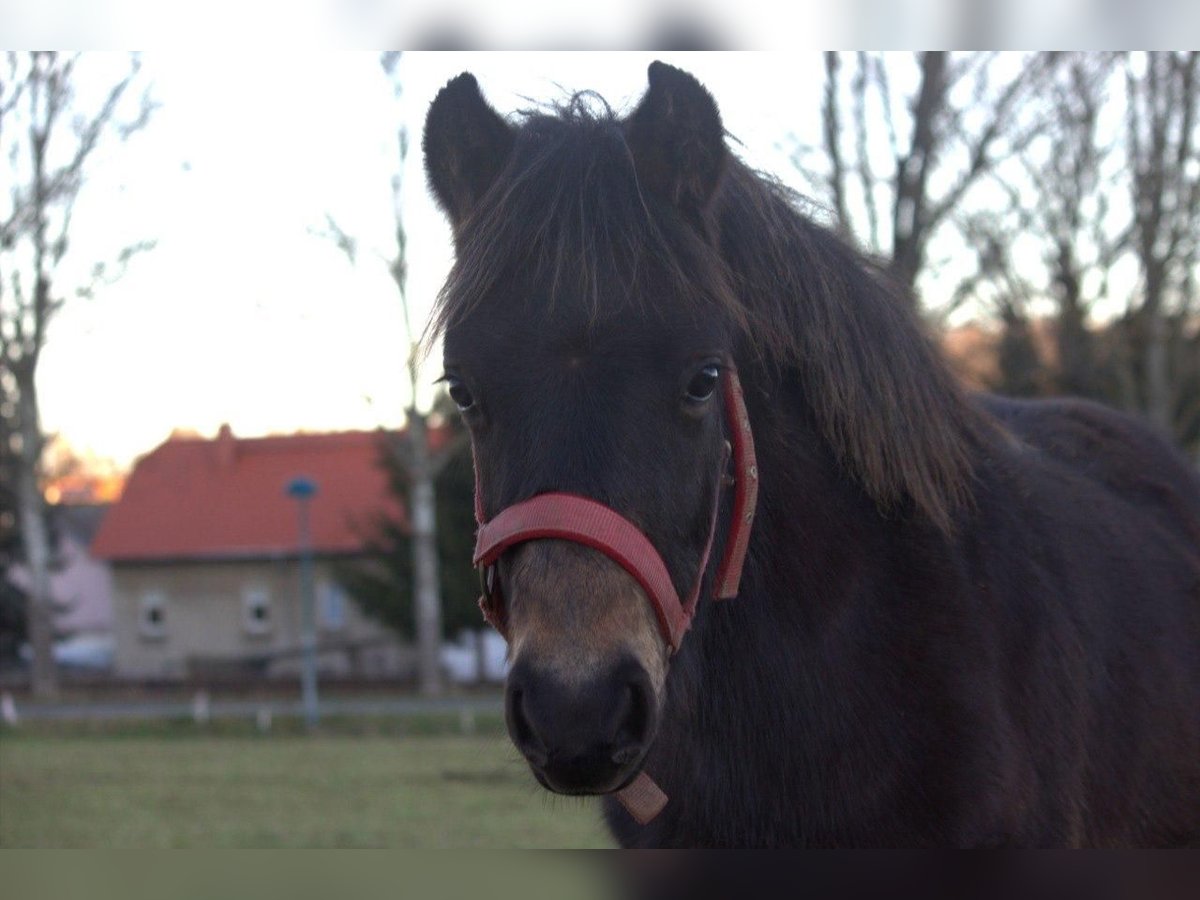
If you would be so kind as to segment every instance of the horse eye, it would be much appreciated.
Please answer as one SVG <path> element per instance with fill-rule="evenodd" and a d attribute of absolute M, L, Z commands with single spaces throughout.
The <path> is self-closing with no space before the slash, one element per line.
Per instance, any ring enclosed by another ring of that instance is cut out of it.
<path fill-rule="evenodd" d="M 461 379 L 454 376 L 446 376 L 446 380 L 448 392 L 452 399 L 458 407 L 460 411 L 465 411 L 471 408 L 474 404 L 474 398 Z"/>
<path fill-rule="evenodd" d="M 686 388 L 686 397 L 689 401 L 697 403 L 707 401 L 713 394 L 719 378 L 719 367 L 714 364 L 705 365 L 692 379 Z"/>

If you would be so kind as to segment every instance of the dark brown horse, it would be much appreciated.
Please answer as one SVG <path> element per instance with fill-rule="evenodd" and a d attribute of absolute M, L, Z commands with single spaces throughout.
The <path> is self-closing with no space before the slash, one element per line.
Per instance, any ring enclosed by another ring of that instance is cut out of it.
<path fill-rule="evenodd" d="M 604 540 L 528 531 L 498 554 L 492 576 L 512 659 L 506 706 L 510 733 L 542 785 L 562 793 L 613 794 L 645 771 L 671 800 L 645 825 L 608 797 L 605 816 L 621 844 L 638 846 L 1031 845 L 1173 845 L 1200 840 L 1200 483 L 1182 457 L 1138 420 L 1080 401 L 1020 402 L 965 394 L 939 358 L 908 303 L 860 255 L 800 214 L 792 195 L 730 155 L 715 102 L 692 76 L 656 62 L 643 100 L 623 119 L 586 94 L 553 111 L 506 121 L 487 105 L 469 73 L 452 80 L 430 106 L 423 143 L 431 187 L 453 224 L 457 255 L 435 322 L 444 337 L 446 379 L 474 438 L 481 521 L 535 498 L 586 497 L 644 536 L 679 597 L 702 575 L 700 600 L 686 636 L 673 649 L 642 564 L 622 564 Z M 737 598 L 715 601 L 712 581 L 731 531 L 729 384 L 739 374 L 757 453 L 760 494 Z"/>

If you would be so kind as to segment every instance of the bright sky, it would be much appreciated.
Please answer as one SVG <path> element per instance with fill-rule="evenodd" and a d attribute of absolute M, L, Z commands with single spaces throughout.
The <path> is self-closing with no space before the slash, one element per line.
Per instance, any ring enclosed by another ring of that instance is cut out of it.
<path fill-rule="evenodd" d="M 135 260 L 125 277 L 90 300 L 72 300 L 53 324 L 39 374 L 44 429 L 59 434 L 78 451 L 127 465 L 181 427 L 211 436 L 224 421 L 240 435 L 397 425 L 407 400 L 403 364 L 404 331 L 401 310 L 385 269 L 368 248 L 390 254 L 392 174 L 397 110 L 375 54 L 362 51 L 245 51 L 145 53 L 143 70 L 161 107 L 147 130 L 107 153 L 79 203 L 73 241 L 82 259 L 102 258 L 129 241 L 157 239 L 157 248 Z M 785 175 L 788 134 L 806 127 L 805 140 L 816 141 L 822 61 L 813 53 L 674 54 L 577 52 L 573 53 L 410 53 L 401 63 L 406 92 L 402 104 L 412 148 L 405 176 L 405 215 L 410 238 L 410 296 L 415 322 L 422 325 L 450 264 L 449 231 L 426 192 L 418 144 L 424 113 L 439 87 L 462 70 L 473 70 L 492 104 L 505 113 L 577 89 L 596 89 L 618 108 L 636 101 L 644 88 L 647 63 L 660 57 L 694 72 L 718 98 L 728 130 L 743 142 L 742 155 L 754 164 Z M 309 231 L 321 227 L 328 212 L 361 241 L 364 251 L 353 268 L 332 244 Z M 424 379 L 429 391 L 440 372 L 434 358 Z"/>

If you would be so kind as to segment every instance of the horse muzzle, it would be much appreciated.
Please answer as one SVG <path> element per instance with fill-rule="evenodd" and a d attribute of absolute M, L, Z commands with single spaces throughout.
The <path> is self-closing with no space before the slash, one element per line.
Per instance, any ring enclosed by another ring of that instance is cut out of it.
<path fill-rule="evenodd" d="M 628 657 L 584 682 L 571 683 L 526 660 L 519 660 L 508 675 L 505 701 L 506 723 L 514 744 L 526 758 L 539 782 L 546 788 L 563 794 L 601 794 L 619 790 L 636 776 L 657 727 L 657 706 L 650 676 L 639 663 Z"/>

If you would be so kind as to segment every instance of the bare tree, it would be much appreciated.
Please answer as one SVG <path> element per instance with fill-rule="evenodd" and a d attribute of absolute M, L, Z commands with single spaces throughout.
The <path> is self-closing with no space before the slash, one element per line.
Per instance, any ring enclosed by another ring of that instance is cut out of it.
<path fill-rule="evenodd" d="M 120 276 L 131 257 L 150 246 L 149 242 L 126 246 L 113 259 L 95 263 L 86 277 L 74 280 L 70 273 L 79 256 L 72 244 L 72 217 L 80 190 L 93 167 L 98 148 L 111 138 L 122 140 L 145 126 L 153 108 L 145 92 L 127 119 L 123 114 L 140 67 L 136 57 L 92 109 L 77 98 L 79 55 L 8 52 L 0 80 L 0 150 L 11 177 L 7 197 L 0 197 L 0 374 L 14 424 L 11 436 L 16 502 L 23 552 L 30 574 L 28 627 L 33 654 L 32 690 L 41 697 L 57 689 L 53 657 L 53 623 L 49 586 L 50 544 L 40 480 L 44 442 L 36 383 L 38 364 L 51 321 L 70 296 L 86 296 Z"/>
<path fill-rule="evenodd" d="M 1172 359 L 1173 344 L 1188 353 L 1196 352 L 1195 341 L 1179 340 L 1193 310 L 1196 270 L 1200 257 L 1200 51 L 1139 53 L 1126 58 L 1127 118 L 1127 158 L 1132 173 L 1133 243 L 1141 274 L 1142 300 L 1132 319 L 1141 337 L 1142 400 L 1147 416 L 1166 430 L 1187 424 L 1177 421 L 1179 415 L 1191 417 L 1191 410 L 1178 410 L 1175 384 L 1186 359 Z"/>
<path fill-rule="evenodd" d="M 16 431 L 14 392 L 11 373 L 0 365 L 0 664 L 16 658 L 20 646 L 27 638 L 27 600 L 25 592 L 9 576 L 10 569 L 18 562 L 21 555 L 15 490 L 16 478 L 16 443 L 13 439 Z"/>
<path fill-rule="evenodd" d="M 958 285 L 953 303 L 969 296 L 999 323 L 1000 332 L 996 350 L 996 377 L 987 387 L 1012 396 L 1035 396 L 1046 392 L 1047 381 L 1031 315 L 1031 302 L 1037 293 L 1036 285 L 1014 261 L 1011 250 L 1014 219 L 1026 218 L 1014 191 L 1007 209 L 976 212 L 959 218 L 959 227 L 976 257 L 976 270 Z"/>
<path fill-rule="evenodd" d="M 1110 270 L 1127 245 L 1127 227 L 1114 225 L 1109 213 L 1119 185 L 1110 180 L 1108 163 L 1115 151 L 1115 142 L 1103 136 L 1100 123 L 1114 69 L 1111 55 L 1071 54 L 1050 89 L 1049 102 L 1055 124 L 1041 165 L 1025 164 L 1025 172 L 1033 189 L 1030 230 L 1044 241 L 1043 256 L 1056 306 L 1057 392 L 1101 398 L 1110 392 L 1099 372 L 1099 359 L 1088 320 L 1094 304 L 1108 295 Z"/>
<path fill-rule="evenodd" d="M 409 389 L 409 404 L 405 410 L 406 426 L 393 443 L 392 451 L 409 479 L 409 520 L 411 533 L 414 614 L 418 653 L 420 691 L 428 695 L 439 695 L 444 688 L 439 654 L 442 632 L 442 604 L 437 536 L 435 480 L 461 447 L 461 443 L 453 442 L 434 450 L 430 442 L 430 412 L 421 408 L 418 401 L 419 370 L 422 357 L 420 334 L 413 329 L 407 290 L 407 234 L 404 222 L 402 197 L 403 171 L 409 148 L 409 134 L 403 121 L 398 115 L 397 142 L 398 158 L 391 184 L 393 202 L 395 247 L 393 255 L 384 260 L 400 301 L 405 325 L 406 373 Z M 327 215 L 325 227 L 318 233 L 332 241 L 354 264 L 358 261 L 358 241 L 341 227 L 333 217 Z M 379 59 L 397 100 L 402 96 L 403 85 L 399 70 L 401 52 L 384 52 Z"/>
<path fill-rule="evenodd" d="M 797 164 L 827 196 L 841 232 L 857 236 L 861 246 L 883 259 L 894 280 L 911 291 L 926 264 L 930 239 L 953 215 L 969 192 L 1003 160 L 1021 152 L 1044 125 L 1026 102 L 1044 86 L 1058 59 L 1053 53 L 1001 58 L 995 54 L 953 55 L 939 51 L 919 53 L 905 61 L 900 55 L 828 52 L 822 116 L 823 130 L 822 163 L 812 166 L 804 153 L 796 157 Z M 915 73 L 909 92 L 896 86 Z"/>
<path fill-rule="evenodd" d="M 1037 100 L 1047 125 L 1021 155 L 992 171 L 989 181 L 1008 197 L 1008 203 L 967 210 L 955 218 L 978 262 L 975 273 L 958 285 L 954 303 L 970 298 L 994 314 L 1002 326 L 1002 341 L 1019 341 L 1031 331 L 1010 300 L 1015 295 L 1053 303 L 1053 342 L 1042 356 L 1023 356 L 1037 371 L 1034 379 L 1012 376 L 1012 383 L 1051 393 L 1083 394 L 1142 412 L 1186 446 L 1200 451 L 1200 343 L 1196 283 L 1200 268 L 1200 53 L 1065 54 Z M 1114 296 L 1112 274 L 1121 260 L 1137 265 L 1139 284 L 1124 296 Z M 1109 322 L 1094 322 L 1094 309 L 1102 301 L 1111 309 Z M 1020 241 L 1040 249 L 1040 267 L 1035 255 L 1010 250 Z"/>
<path fill-rule="evenodd" d="M 1021 353 L 1006 357 L 1013 366 L 1022 358 L 1033 370 L 1023 374 L 1010 367 L 999 387 L 1016 393 L 1062 393 L 1114 400 L 1089 319 L 1095 303 L 1108 296 L 1110 269 L 1127 247 L 1128 223 L 1110 214 L 1115 194 L 1124 188 L 1115 175 L 1116 140 L 1104 137 L 1101 121 L 1115 69 L 1115 59 L 1109 54 L 1067 54 L 1037 101 L 1047 112 L 1048 127 L 1022 153 L 991 173 L 992 188 L 1007 197 L 1007 203 L 957 214 L 954 221 L 977 259 L 976 271 L 960 282 L 947 312 L 969 299 L 995 314 L 1001 326 L 1001 368 L 1004 372 L 1005 348 L 1023 345 Z M 1052 326 L 1040 353 L 1033 335 L 1040 325 L 1030 318 L 1030 299 L 1053 300 Z M 1018 260 L 1012 248 L 1021 241 L 1027 246 Z M 1014 305 L 1015 295 L 1026 299 Z"/>

